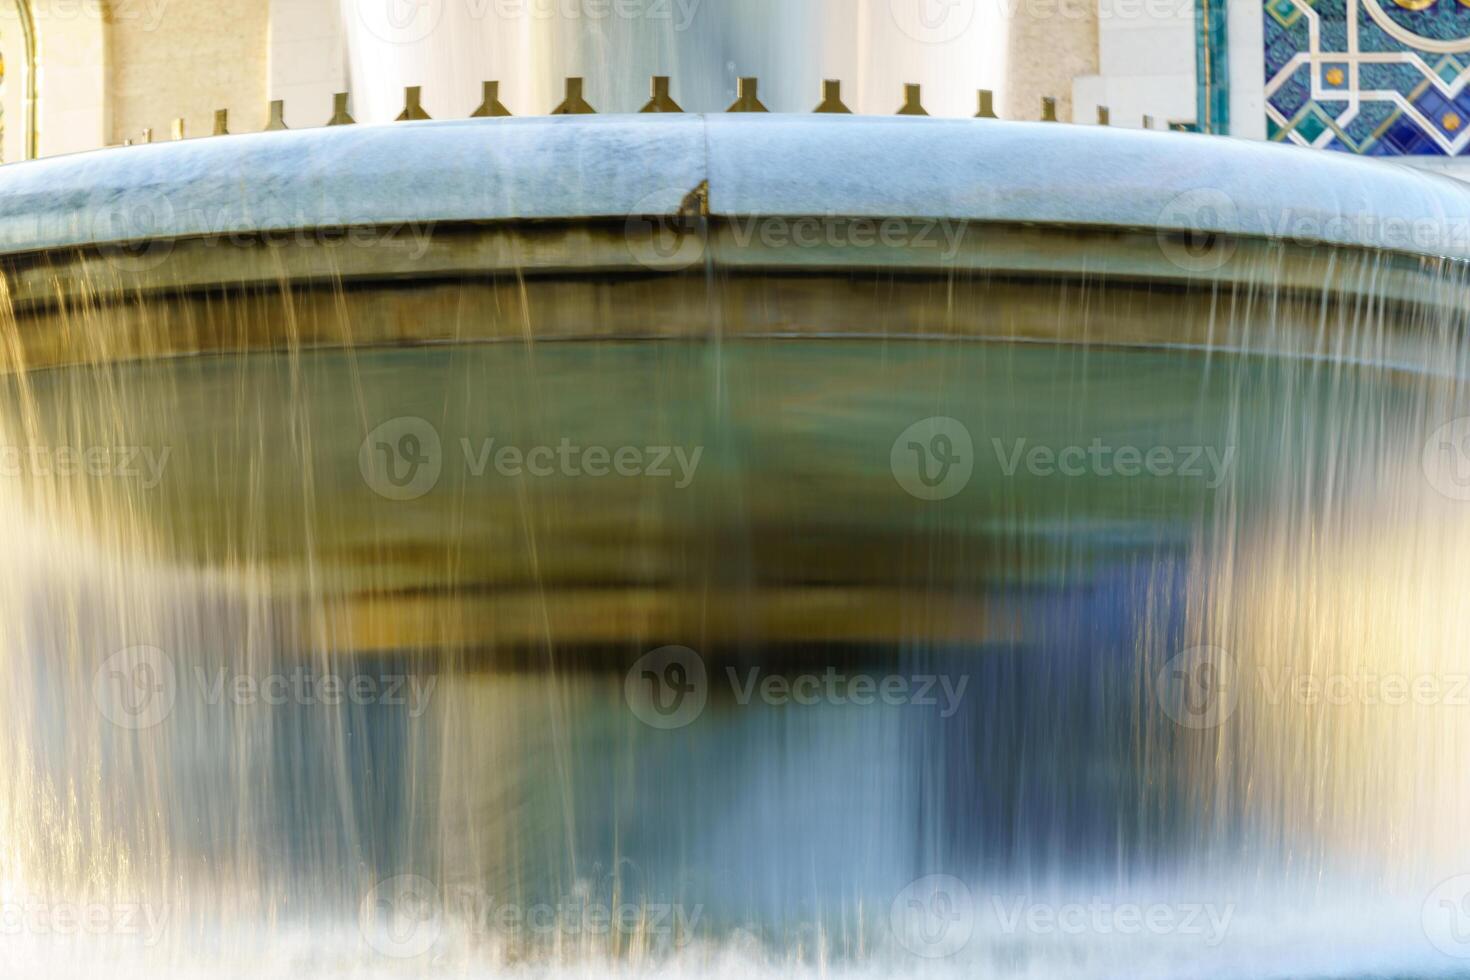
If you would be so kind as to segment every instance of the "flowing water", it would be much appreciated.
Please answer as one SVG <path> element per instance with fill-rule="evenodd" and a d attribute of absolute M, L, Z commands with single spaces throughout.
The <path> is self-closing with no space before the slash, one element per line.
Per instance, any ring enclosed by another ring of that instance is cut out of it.
<path fill-rule="evenodd" d="M 10 750 L 0 776 L 0 968 L 11 976 L 460 975 L 1430 976 L 1452 973 L 1470 950 L 1470 659 L 1470 433 L 1467 402 L 1460 271 L 1449 270 L 1421 306 L 1335 305 L 1258 288 L 1219 303 L 1213 350 L 903 338 L 452 344 L 108 360 L 24 372 L 23 325 L 8 317 L 1 496 L 10 560 L 0 567 L 0 711 Z M 110 326 L 107 309 L 77 307 L 68 323 L 83 348 Z M 1060 294 L 1053 313 L 1088 335 L 1089 304 Z M 1378 260 L 1343 256 L 1342 263 L 1370 282 Z"/>

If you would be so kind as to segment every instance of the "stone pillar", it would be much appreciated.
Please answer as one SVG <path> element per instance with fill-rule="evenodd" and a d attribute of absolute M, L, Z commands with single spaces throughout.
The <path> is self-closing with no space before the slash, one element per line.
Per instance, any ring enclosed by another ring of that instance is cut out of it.
<path fill-rule="evenodd" d="M 1154 117 L 1156 128 L 1163 128 L 1171 121 L 1197 121 L 1198 109 L 1196 61 L 1196 34 L 1194 0 L 1098 0 L 1099 73 L 1078 79 L 1074 90 L 1079 122 L 1095 121 L 1095 104 L 1109 105 L 1112 125 L 1140 128 L 1144 114 Z M 1250 8 L 1251 3 L 1235 3 L 1234 8 Z M 1255 8 L 1254 16 L 1258 23 L 1262 12 Z M 1256 83 L 1258 97 L 1262 84 Z"/>
<path fill-rule="evenodd" d="M 38 105 L 39 155 L 48 156 L 96 148 L 106 142 L 110 114 L 107 97 L 107 27 L 102 4 L 75 3 L 64 0 L 32 0 L 38 43 Z"/>
<path fill-rule="evenodd" d="M 25 78 L 27 70 L 25 47 L 22 40 L 23 30 L 15 3 L 0 3 L 0 55 L 3 55 L 5 68 L 4 83 L 0 88 L 0 103 L 4 116 L 3 142 L 0 142 L 0 160 L 7 163 L 25 159 L 26 137 Z"/>
<path fill-rule="evenodd" d="M 1001 115 L 1006 119 L 1037 120 L 1041 118 L 1041 96 L 1056 96 L 1058 120 L 1067 121 L 1074 119 L 1073 82 L 1078 76 L 1094 75 L 1098 70 L 1098 0 L 1014 0 L 1009 22 L 1006 89 Z M 1079 119 L 1094 117 L 1093 106 L 1082 106 L 1074 115 Z"/>
<path fill-rule="evenodd" d="M 104 144 L 108 129 L 106 20 L 102 5 L 54 0 L 29 0 L 36 40 L 38 156 L 46 156 L 95 148 Z M 15 2 L 0 3 L 0 32 L 6 69 L 3 103 L 5 119 L 3 158 L 6 163 L 25 159 L 27 125 L 25 99 L 26 55 L 21 21 Z"/>
<path fill-rule="evenodd" d="M 183 116 L 189 136 L 211 133 L 215 109 L 228 109 L 233 133 L 262 129 L 267 116 L 267 54 L 271 5 L 260 0 L 190 0 L 181 3 L 168 0 L 112 0 L 108 28 L 108 79 L 112 114 L 110 142 L 119 143 L 128 138 L 137 139 L 145 128 L 152 128 L 155 140 L 167 138 L 172 120 Z"/>

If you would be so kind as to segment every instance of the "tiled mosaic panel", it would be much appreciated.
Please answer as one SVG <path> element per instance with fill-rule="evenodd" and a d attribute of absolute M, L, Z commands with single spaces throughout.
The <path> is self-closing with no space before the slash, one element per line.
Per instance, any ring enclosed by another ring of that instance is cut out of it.
<path fill-rule="evenodd" d="M 1267 135 L 1274 140 L 1371 155 L 1470 154 L 1470 21 L 1470 0 L 1264 0 Z"/>

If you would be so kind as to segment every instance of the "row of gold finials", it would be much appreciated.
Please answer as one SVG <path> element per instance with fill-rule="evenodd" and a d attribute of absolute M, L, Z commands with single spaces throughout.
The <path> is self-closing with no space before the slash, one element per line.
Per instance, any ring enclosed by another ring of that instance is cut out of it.
<path fill-rule="evenodd" d="M 582 77 L 570 77 L 565 80 L 565 98 L 552 110 L 551 115 L 592 114 L 598 111 L 584 99 Z M 651 99 L 638 111 L 645 113 L 684 111 L 670 95 L 670 77 L 653 76 Z M 737 97 L 726 112 L 769 112 L 757 96 L 757 78 L 742 78 L 738 80 Z M 503 117 L 513 115 L 499 100 L 499 81 L 484 81 L 482 103 L 471 114 L 471 118 Z M 841 82 L 834 80 L 824 80 L 822 100 L 813 111 L 819 113 L 851 113 L 841 99 Z M 412 86 L 405 89 L 405 107 L 395 121 L 426 120 L 431 118 L 421 104 L 421 86 Z M 906 84 L 904 102 L 897 115 L 927 116 L 928 112 L 921 105 L 921 85 Z M 349 93 L 336 93 L 334 97 L 334 110 L 326 126 L 355 124 L 348 110 Z M 284 100 L 271 101 L 266 130 L 285 130 Z M 993 105 L 993 92 L 979 89 L 977 118 L 997 118 Z M 1042 98 L 1042 121 L 1057 122 L 1057 99 L 1047 96 Z M 213 135 L 228 135 L 228 109 L 216 110 Z M 174 120 L 172 136 L 176 140 L 185 138 L 185 122 L 181 118 Z M 1108 107 L 1097 106 L 1097 124 L 1108 125 L 1110 120 Z M 1144 129 L 1154 129 L 1154 119 L 1146 114 L 1143 119 Z M 152 129 L 144 129 L 143 142 L 152 142 Z M 1171 123 L 1169 128 L 1186 128 L 1183 124 Z"/>

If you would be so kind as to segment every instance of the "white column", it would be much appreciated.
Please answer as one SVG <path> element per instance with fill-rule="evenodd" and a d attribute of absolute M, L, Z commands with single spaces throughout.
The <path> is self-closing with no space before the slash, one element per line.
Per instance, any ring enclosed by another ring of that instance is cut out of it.
<path fill-rule="evenodd" d="M 1197 115 L 1195 19 L 1194 0 L 1098 0 L 1099 74 L 1076 78 L 1073 91 L 1077 122 L 1090 123 L 1096 121 L 1095 105 L 1109 106 L 1112 125 L 1141 128 L 1144 114 L 1154 117 L 1156 128 L 1163 128 L 1169 120 L 1195 121 Z M 1250 6 L 1249 0 L 1239 0 L 1231 6 Z"/>
<path fill-rule="evenodd" d="M 270 100 L 285 100 L 285 122 L 293 129 L 324 125 L 332 115 L 332 98 L 335 93 L 348 91 L 346 52 L 342 10 L 339 0 L 270 0 L 268 89 Z"/>
<path fill-rule="evenodd" d="M 106 26 L 101 5 L 51 0 L 31 0 L 37 43 L 37 125 L 41 157 L 97 148 L 105 144 L 109 126 Z M 26 63 L 21 24 L 14 2 L 0 3 L 0 36 L 3 40 L 6 71 L 3 99 L 5 122 L 3 152 L 5 163 L 25 159 L 26 112 L 24 103 Z"/>
<path fill-rule="evenodd" d="M 1059 121 L 1089 121 L 1096 117 L 1094 107 L 1089 101 L 1075 101 L 1075 80 L 1099 69 L 1100 25 L 1094 0 L 989 0 L 981 6 L 1005 6 L 1010 14 L 1006 26 L 1008 37 L 1007 91 L 1001 115 L 1008 119 L 1035 120 L 1042 118 L 1041 100 L 1045 95 L 1057 99 L 1057 114 Z"/>
<path fill-rule="evenodd" d="M 105 145 L 110 127 L 107 88 L 108 45 L 102 5 L 70 3 L 62 0 L 33 0 L 38 42 L 39 151 L 44 156 L 88 150 Z"/>
<path fill-rule="evenodd" d="M 1264 13 L 1260 0 L 1231 0 L 1227 9 L 1227 26 L 1230 94 L 1230 135 L 1264 141 L 1266 137 L 1266 121 L 1264 111 Z"/>
<path fill-rule="evenodd" d="M 3 143 L 0 143 L 0 155 L 7 164 L 25 158 L 25 84 L 26 62 L 21 24 L 14 3 L 0 3 L 0 40 L 3 44 L 5 71 L 4 85 L 0 92 L 0 105 L 3 105 L 4 121 Z"/>

